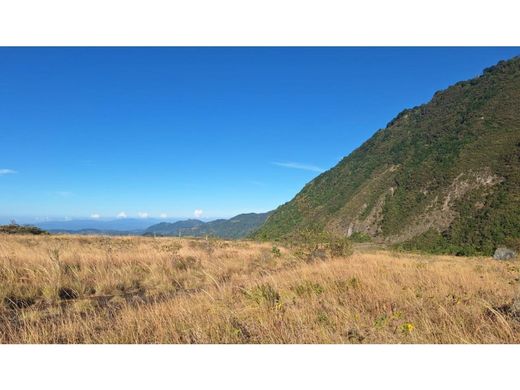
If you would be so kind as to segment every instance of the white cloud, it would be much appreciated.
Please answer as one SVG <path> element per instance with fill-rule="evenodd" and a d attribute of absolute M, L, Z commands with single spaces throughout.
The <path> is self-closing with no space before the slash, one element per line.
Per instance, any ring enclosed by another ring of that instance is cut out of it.
<path fill-rule="evenodd" d="M 138 212 L 138 216 L 141 218 L 147 218 L 149 217 L 149 213 L 145 212 Z"/>
<path fill-rule="evenodd" d="M 197 209 L 195 210 L 194 211 L 194 215 L 196 218 L 200 218 L 202 216 L 203 212 L 203 210 L 201 209 Z"/>
<path fill-rule="evenodd" d="M 271 164 L 278 166 L 286 168 L 297 169 L 321 173 L 325 171 L 322 168 L 312 165 L 293 162 L 274 162 Z"/>
<path fill-rule="evenodd" d="M 101 215 L 97 213 L 92 213 L 90 217 L 93 219 L 98 219 L 102 216 Z"/>
<path fill-rule="evenodd" d="M 118 218 L 122 219 L 127 218 L 127 214 L 123 211 L 117 214 L 117 218 Z"/>
<path fill-rule="evenodd" d="M 13 174 L 17 173 L 17 171 L 10 169 L 0 169 L 0 176 L 11 174 Z"/>
<path fill-rule="evenodd" d="M 165 213 L 161 213 L 160 216 L 160 218 L 167 218 L 167 214 Z"/>

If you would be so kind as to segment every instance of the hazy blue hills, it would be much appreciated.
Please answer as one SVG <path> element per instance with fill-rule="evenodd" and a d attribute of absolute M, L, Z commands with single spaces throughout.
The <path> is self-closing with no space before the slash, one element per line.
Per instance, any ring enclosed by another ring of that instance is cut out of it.
<path fill-rule="evenodd" d="M 87 235 L 94 235 L 117 236 L 135 236 L 142 235 L 144 231 L 142 230 L 133 230 L 129 231 L 119 230 L 113 230 L 91 229 L 80 229 L 76 230 L 56 229 L 50 229 L 47 233 L 56 234 L 64 234 Z"/>
<path fill-rule="evenodd" d="M 165 220 L 146 218 L 120 218 L 112 220 L 96 219 L 75 219 L 67 221 L 49 221 L 37 223 L 35 225 L 42 229 L 49 231 L 55 231 L 70 232 L 84 230 L 104 231 L 131 232 L 143 232 L 148 227 Z"/>
<path fill-rule="evenodd" d="M 223 238 L 242 238 L 251 234 L 255 231 L 264 223 L 271 212 L 266 213 L 255 213 L 241 214 L 229 219 L 220 219 L 208 222 L 204 222 L 199 220 L 193 220 L 180 221 L 173 223 L 161 223 L 151 226 L 145 231 L 144 235 L 167 236 L 186 236 L 199 237 L 208 235 Z"/>
<path fill-rule="evenodd" d="M 195 219 L 167 221 L 149 218 L 135 219 L 129 218 L 110 220 L 89 219 L 79 220 L 48 221 L 34 224 L 39 228 L 54 234 L 112 235 L 137 235 L 158 236 L 190 236 L 194 237 L 211 236 L 225 238 L 243 238 L 257 230 L 266 220 L 270 213 L 250 213 L 241 214 L 229 219 L 219 219 L 207 222 Z"/>

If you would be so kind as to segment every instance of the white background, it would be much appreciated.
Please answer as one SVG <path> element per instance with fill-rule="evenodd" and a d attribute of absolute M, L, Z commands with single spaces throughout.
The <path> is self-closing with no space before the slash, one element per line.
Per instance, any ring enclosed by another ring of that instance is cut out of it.
<path fill-rule="evenodd" d="M 195 0 L 183 1 L 161 0 L 0 0 L 0 45 L 299 45 L 519 45 L 519 1 L 447 0 L 426 1 L 422 0 L 366 0 L 362 1 L 334 0 Z"/>
<path fill-rule="evenodd" d="M 408 1 L 404 0 L 384 1 L 256 1 L 237 0 L 145 1 L 0 0 L 0 46 L 31 45 L 189 45 L 358 45 L 422 45 L 520 45 L 520 11 L 513 1 Z M 178 389 L 212 388 L 237 389 L 411 389 L 501 389 L 518 387 L 518 365 L 520 348 L 515 346 L 211 346 L 0 346 L 0 389 Z"/>
<path fill-rule="evenodd" d="M 402 345 L 306 345 L 227 346 L 221 345 L 151 345 L 129 346 L 84 345 L 80 346 L 3 346 L 0 350 L 1 389 L 11 389 L 207 389 L 311 389 L 315 390 L 336 389 L 430 389 L 434 390 L 457 389 L 518 389 L 518 346 L 464 346 L 442 345 L 438 346 Z"/>

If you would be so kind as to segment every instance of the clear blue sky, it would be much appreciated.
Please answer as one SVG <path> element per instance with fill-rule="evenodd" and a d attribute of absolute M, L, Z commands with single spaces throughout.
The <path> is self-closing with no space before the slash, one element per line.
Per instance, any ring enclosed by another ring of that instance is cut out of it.
<path fill-rule="evenodd" d="M 231 216 L 242 212 L 270 210 L 289 200 L 322 169 L 329 169 L 405 108 L 427 102 L 435 92 L 461 80 L 477 76 L 484 68 L 520 53 L 520 48 L 109 48 L 0 48 L 0 217 L 10 218 L 115 216 L 122 212 L 129 217 L 140 215 L 179 217 L 191 217 L 198 208 L 206 218 Z"/>

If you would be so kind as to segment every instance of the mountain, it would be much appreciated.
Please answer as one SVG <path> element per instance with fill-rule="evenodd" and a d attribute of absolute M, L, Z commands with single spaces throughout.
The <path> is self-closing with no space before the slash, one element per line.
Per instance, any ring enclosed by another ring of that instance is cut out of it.
<path fill-rule="evenodd" d="M 209 222 L 205 226 L 207 234 L 225 238 L 242 238 L 250 235 L 263 224 L 271 213 L 270 211 L 266 213 L 253 213 L 241 214 L 227 220 L 221 219 Z"/>
<path fill-rule="evenodd" d="M 173 223 L 161 223 L 151 226 L 145 231 L 145 235 L 174 236 L 190 236 L 197 237 L 209 235 L 224 238 L 242 238 L 249 235 L 262 225 L 270 214 L 270 213 L 255 213 L 241 214 L 229 219 L 220 219 L 208 222 L 204 222 L 199 220 L 192 220 L 180 221 Z"/>
<path fill-rule="evenodd" d="M 129 231 L 121 230 L 99 229 L 81 229 L 77 230 L 57 229 L 52 229 L 47 232 L 53 234 L 63 234 L 86 235 L 93 235 L 116 236 L 137 236 L 142 234 L 145 230 L 133 230 Z"/>
<path fill-rule="evenodd" d="M 328 231 L 340 235 L 362 234 L 370 236 L 375 241 L 401 244 L 407 248 L 459 254 L 490 254 L 499 245 L 520 241 L 520 56 L 484 70 L 483 75 L 468 81 L 463 81 L 435 94 L 427 104 L 405 110 L 334 167 L 311 181 L 289 202 L 279 207 L 256 233 L 255 238 L 268 239 L 288 238 L 302 230 Z"/>
<path fill-rule="evenodd" d="M 146 228 L 163 220 L 148 218 L 121 218 L 119 219 L 110 220 L 94 219 L 79 220 L 57 221 L 51 221 L 36 223 L 36 226 L 52 232 L 65 232 L 70 233 L 82 230 L 100 231 L 101 233 L 112 232 L 127 232 L 142 233 Z"/>
<path fill-rule="evenodd" d="M 172 236 L 177 236 L 179 235 L 184 236 L 188 235 L 189 236 L 193 235 L 192 232 L 197 231 L 201 226 L 205 225 L 205 222 L 199 220 L 193 219 L 188 220 L 180 221 L 173 223 L 164 222 L 150 226 L 143 232 L 147 235 Z"/>

